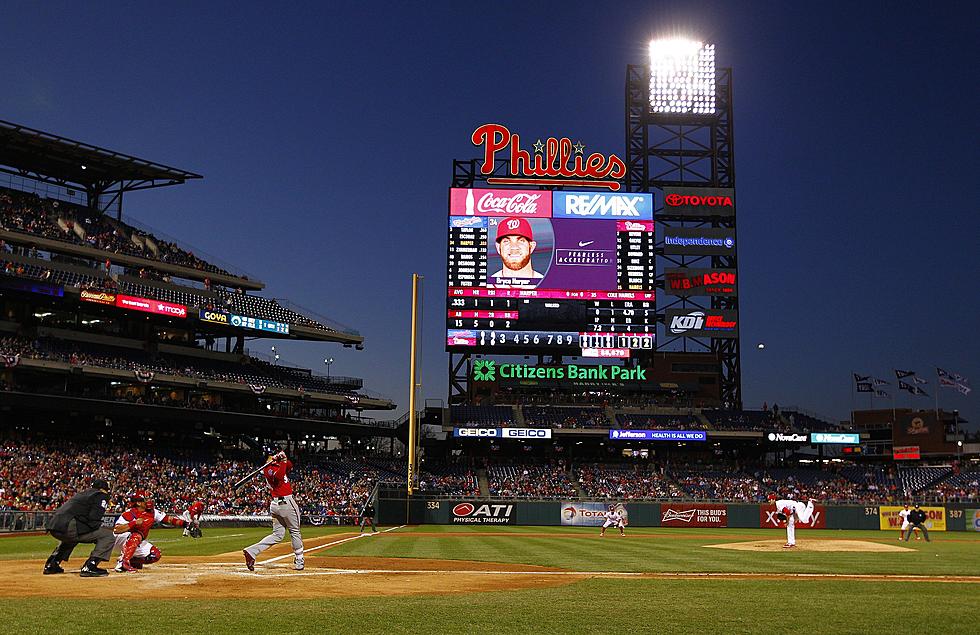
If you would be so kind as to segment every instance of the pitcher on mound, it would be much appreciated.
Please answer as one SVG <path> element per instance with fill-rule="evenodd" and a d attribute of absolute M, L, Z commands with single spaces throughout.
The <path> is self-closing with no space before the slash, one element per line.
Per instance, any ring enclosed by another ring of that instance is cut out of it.
<path fill-rule="evenodd" d="M 814 500 L 809 500 L 805 505 L 801 502 L 785 499 L 774 501 L 778 519 L 786 523 L 787 542 L 782 548 L 795 548 L 796 544 L 795 535 L 795 527 L 797 522 L 808 524 L 812 524 L 814 520 Z"/>

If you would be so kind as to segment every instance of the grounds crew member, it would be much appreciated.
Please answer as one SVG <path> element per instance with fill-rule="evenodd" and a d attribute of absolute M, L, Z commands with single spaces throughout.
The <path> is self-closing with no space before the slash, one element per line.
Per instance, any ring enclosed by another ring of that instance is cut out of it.
<path fill-rule="evenodd" d="M 110 529 L 101 524 L 108 507 L 109 483 L 103 478 L 94 478 L 91 488 L 78 493 L 56 510 L 49 522 L 47 529 L 51 535 L 61 543 L 46 561 L 43 571 L 44 575 L 64 573 L 60 563 L 68 560 L 74 548 L 80 543 L 91 543 L 96 544 L 80 571 L 80 577 L 99 577 L 108 575 L 108 571 L 98 567 L 99 562 L 109 560 L 114 542 L 114 535 Z"/>
<path fill-rule="evenodd" d="M 908 519 L 910 526 L 905 537 L 905 541 L 909 541 L 910 538 L 914 529 L 918 528 L 922 531 L 925 539 L 928 543 L 930 540 L 928 531 L 924 524 L 927 518 L 927 515 L 917 503 L 909 514 Z"/>

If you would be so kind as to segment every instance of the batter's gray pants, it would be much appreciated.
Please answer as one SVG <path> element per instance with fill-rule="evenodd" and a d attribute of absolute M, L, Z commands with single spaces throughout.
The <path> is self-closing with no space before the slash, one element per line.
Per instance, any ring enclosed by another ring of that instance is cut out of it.
<path fill-rule="evenodd" d="M 300 529 L 300 511 L 292 495 L 280 498 L 274 498 L 270 506 L 270 513 L 272 517 L 273 532 L 259 542 L 248 547 L 246 549 L 253 557 L 257 557 L 260 553 L 282 541 L 288 529 L 292 546 L 296 560 L 303 561 L 303 544 Z"/>

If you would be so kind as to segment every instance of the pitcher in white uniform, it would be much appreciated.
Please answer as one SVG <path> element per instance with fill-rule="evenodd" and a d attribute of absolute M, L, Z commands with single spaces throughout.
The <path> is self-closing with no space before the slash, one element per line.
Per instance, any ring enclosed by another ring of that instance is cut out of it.
<path fill-rule="evenodd" d="M 796 522 L 807 524 L 812 524 L 814 517 L 814 501 L 810 500 L 805 505 L 801 502 L 787 499 L 781 499 L 774 502 L 778 518 L 786 522 L 787 542 L 782 548 L 793 548 L 796 546 L 795 533 L 795 528 Z"/>

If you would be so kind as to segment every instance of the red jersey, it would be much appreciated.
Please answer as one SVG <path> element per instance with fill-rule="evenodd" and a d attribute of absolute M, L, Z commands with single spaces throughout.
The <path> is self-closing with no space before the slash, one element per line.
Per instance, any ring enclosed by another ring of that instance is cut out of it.
<path fill-rule="evenodd" d="M 288 477 L 293 467 L 292 461 L 286 460 L 286 461 L 273 464 L 263 469 L 263 475 L 267 482 L 273 497 L 281 497 L 292 494 L 292 487 Z"/>

